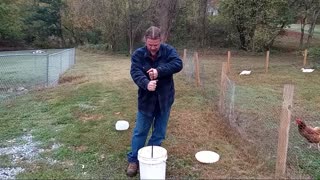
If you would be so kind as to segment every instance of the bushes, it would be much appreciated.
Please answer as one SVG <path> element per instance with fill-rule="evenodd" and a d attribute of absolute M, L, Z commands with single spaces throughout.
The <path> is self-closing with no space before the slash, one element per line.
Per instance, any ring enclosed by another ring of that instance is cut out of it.
<path fill-rule="evenodd" d="M 237 43 L 238 45 L 238 38 L 234 32 L 231 30 L 234 29 L 227 24 L 225 20 L 222 16 L 211 16 L 209 17 L 208 18 L 208 25 L 206 42 L 207 40 L 206 44 L 210 46 L 214 46 L 225 47 L 236 46 Z"/>
<path fill-rule="evenodd" d="M 86 44 L 82 46 L 79 46 L 79 49 L 86 51 L 95 51 L 93 52 L 100 51 L 112 51 L 112 45 L 111 45 L 107 43 L 103 44 Z"/>
<path fill-rule="evenodd" d="M 317 69 L 320 68 L 320 47 L 315 47 L 313 48 L 309 48 L 308 51 L 309 51 L 308 54 L 309 57 L 312 61 L 315 69 L 316 67 Z"/>

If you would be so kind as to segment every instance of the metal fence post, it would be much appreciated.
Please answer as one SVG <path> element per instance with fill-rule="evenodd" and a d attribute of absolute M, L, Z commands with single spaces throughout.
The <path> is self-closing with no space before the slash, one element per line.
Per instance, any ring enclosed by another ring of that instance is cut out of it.
<path fill-rule="evenodd" d="M 72 65 L 76 64 L 76 60 L 75 56 L 76 52 L 75 54 L 75 48 L 72 49 L 72 53 L 73 57 L 72 55 L 73 60 L 73 64 Z"/>
<path fill-rule="evenodd" d="M 49 54 L 47 54 L 47 70 L 46 68 L 47 72 L 47 83 L 46 83 L 48 87 L 49 85 Z"/>
<path fill-rule="evenodd" d="M 68 49 L 68 68 L 72 67 L 71 66 L 71 57 L 72 49 Z"/>
<path fill-rule="evenodd" d="M 63 53 L 60 53 L 60 74 L 59 72 L 60 76 L 62 74 L 64 70 L 63 71 L 63 67 L 62 63 L 63 65 L 62 60 L 62 54 L 65 52 L 61 52 Z"/>

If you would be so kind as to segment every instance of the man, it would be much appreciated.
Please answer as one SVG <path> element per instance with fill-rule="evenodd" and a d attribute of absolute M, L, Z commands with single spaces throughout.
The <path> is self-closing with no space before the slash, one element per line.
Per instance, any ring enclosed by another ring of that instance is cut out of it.
<path fill-rule="evenodd" d="M 161 44 L 160 29 L 154 26 L 152 26 L 147 29 L 144 37 L 145 39 L 145 46 L 138 49 L 134 52 L 131 58 L 131 77 L 138 87 L 138 110 L 136 118 L 136 124 L 132 135 L 131 148 L 131 152 L 128 153 L 128 160 L 127 175 L 131 177 L 135 176 L 139 168 L 137 157 L 138 151 L 141 148 L 145 146 L 148 133 L 153 124 L 153 132 L 148 142 L 148 145 L 160 146 L 165 137 L 169 117 L 172 104 L 173 104 L 175 91 L 174 89 L 173 74 L 182 70 L 182 61 L 174 48 L 168 44 Z"/>

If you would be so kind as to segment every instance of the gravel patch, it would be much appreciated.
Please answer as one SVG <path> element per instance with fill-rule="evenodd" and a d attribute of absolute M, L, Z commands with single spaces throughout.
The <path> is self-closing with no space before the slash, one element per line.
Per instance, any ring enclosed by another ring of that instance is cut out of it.
<path fill-rule="evenodd" d="M 5 155 L 9 156 L 11 160 L 12 166 L 16 166 L 14 167 L 10 167 L 0 168 L 0 179 L 15 179 L 16 175 L 24 171 L 25 169 L 21 167 L 17 167 L 20 162 L 28 163 L 32 163 L 39 160 L 44 160 L 51 165 L 52 165 L 58 162 L 57 161 L 53 159 L 49 158 L 43 158 L 39 157 L 40 153 L 44 152 L 45 150 L 37 147 L 42 143 L 38 142 L 34 142 L 33 140 L 33 136 L 30 134 L 26 134 L 19 138 L 12 139 L 7 141 L 8 145 L 6 146 L 8 147 L 0 148 L 0 155 Z M 54 143 L 50 150 L 58 149 L 62 145 Z"/>
<path fill-rule="evenodd" d="M 12 158 L 12 162 L 15 163 L 22 161 L 32 162 L 39 154 L 45 150 L 37 148 L 38 144 L 39 146 L 41 144 L 37 142 L 33 142 L 32 139 L 33 138 L 31 134 L 27 134 L 18 139 L 14 139 L 9 141 L 8 142 L 13 145 L 3 148 L 0 148 L 0 155 L 10 155 Z M 18 142 L 22 142 L 22 144 L 18 144 Z"/>
<path fill-rule="evenodd" d="M 20 167 L 15 167 L 17 168 L 0 168 L 0 179 L 4 180 L 11 179 L 15 179 L 15 176 L 20 173 L 24 171 L 24 169 Z"/>

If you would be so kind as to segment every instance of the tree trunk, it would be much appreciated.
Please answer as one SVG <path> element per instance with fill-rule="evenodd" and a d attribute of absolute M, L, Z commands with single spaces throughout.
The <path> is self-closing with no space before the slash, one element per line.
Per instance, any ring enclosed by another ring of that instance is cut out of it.
<path fill-rule="evenodd" d="M 264 47 L 266 50 L 269 50 L 270 48 L 273 44 L 276 38 L 276 37 L 280 35 L 281 31 L 283 31 L 283 27 L 284 28 L 286 24 L 284 23 L 283 23 L 276 34 L 273 34 L 275 35 L 271 37 L 269 41 L 268 41 Z"/>
<path fill-rule="evenodd" d="M 305 15 L 301 20 L 301 33 L 299 47 L 301 50 L 303 48 L 304 40 L 304 31 L 306 23 L 306 21 L 307 17 Z"/>
<path fill-rule="evenodd" d="M 128 33 L 129 41 L 129 50 L 130 56 L 133 52 L 133 51 L 135 40 L 139 32 L 141 32 L 141 29 L 143 25 L 148 24 L 145 19 L 146 14 L 150 9 L 150 4 L 148 0 L 142 0 L 144 1 L 138 0 L 128 0 L 127 2 L 128 7 L 127 12 L 128 15 L 127 20 Z"/>
<path fill-rule="evenodd" d="M 235 26 L 237 27 L 237 30 L 239 34 L 240 46 L 240 47 L 242 50 L 246 50 L 247 52 L 248 48 L 246 37 L 245 28 L 240 25 Z"/>
<path fill-rule="evenodd" d="M 57 29 L 58 33 L 59 38 L 60 36 L 61 41 L 62 42 L 58 44 L 60 44 L 60 48 L 63 47 L 65 47 L 66 44 L 65 39 L 63 33 L 62 26 L 63 28 L 62 23 L 63 23 L 62 21 L 62 17 L 61 12 L 62 14 L 61 10 L 62 11 L 61 9 L 58 16 L 58 22 L 57 27 L 58 25 L 58 31 Z"/>
<path fill-rule="evenodd" d="M 172 25 L 172 22 L 175 17 L 177 9 L 177 6 L 178 0 L 154 0 L 155 3 L 153 3 L 154 7 L 153 8 L 155 12 L 153 21 L 155 24 L 155 25 L 160 27 L 161 29 L 161 36 L 162 42 L 166 42 L 168 39 Z"/>
<path fill-rule="evenodd" d="M 133 21 L 134 17 L 133 14 L 134 10 L 133 5 L 134 2 L 130 0 L 128 0 L 128 28 L 129 45 L 129 52 L 131 56 L 133 52 L 134 37 L 133 26 Z"/>
<path fill-rule="evenodd" d="M 207 14 L 206 16 L 207 8 L 207 2 L 208 4 L 207 0 L 200 0 L 199 17 L 199 21 L 200 23 L 199 28 L 200 28 L 198 32 L 201 32 L 199 33 L 198 34 L 198 42 L 200 42 L 200 47 L 203 47 L 205 43 L 204 43 L 207 30 L 206 32 L 206 26 Z"/>
<path fill-rule="evenodd" d="M 134 40 L 133 35 L 132 23 L 130 19 L 129 26 L 129 34 L 128 32 L 129 36 L 129 52 L 131 56 L 133 52 L 133 44 Z"/>
<path fill-rule="evenodd" d="M 310 45 L 311 40 L 313 36 L 314 30 L 316 23 L 318 17 L 320 13 L 320 8 L 319 8 L 314 11 L 312 21 L 309 29 L 308 32 L 309 33 L 306 45 L 306 47 L 309 47 Z"/>

